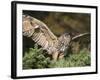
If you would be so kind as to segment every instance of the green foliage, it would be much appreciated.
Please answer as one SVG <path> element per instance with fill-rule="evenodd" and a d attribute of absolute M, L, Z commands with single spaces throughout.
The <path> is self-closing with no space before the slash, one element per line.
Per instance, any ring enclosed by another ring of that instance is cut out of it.
<path fill-rule="evenodd" d="M 34 48 L 31 48 L 30 47 L 29 52 L 25 52 L 25 56 L 23 58 L 23 69 L 30 69 L 43 68 L 48 68 L 50 63 L 50 58 L 49 57 L 45 57 L 42 49 L 40 47 L 40 50 L 36 44 Z"/>
<path fill-rule="evenodd" d="M 65 58 L 58 60 L 56 62 L 52 60 L 50 60 L 50 55 L 49 57 L 44 54 L 48 54 L 46 52 L 42 52 L 44 51 L 36 45 L 35 46 L 34 48 L 30 48 L 29 51 L 30 52 L 25 52 L 25 56 L 23 58 L 23 69 L 31 69 L 46 68 L 55 68 L 59 67 L 57 68 L 70 67 L 79 67 L 86 66 L 90 66 L 91 60 L 90 56 L 90 52 L 86 49 L 85 48 L 78 53 L 73 53 L 66 56 L 65 57 Z"/>
<path fill-rule="evenodd" d="M 58 60 L 58 61 L 54 63 L 51 67 L 60 67 L 58 68 L 63 67 L 79 67 L 86 66 L 90 66 L 91 61 L 90 63 L 91 59 L 90 58 L 90 53 L 85 49 L 81 50 L 79 53 L 75 53 L 71 54 L 66 57 L 65 58 L 65 59 Z"/>

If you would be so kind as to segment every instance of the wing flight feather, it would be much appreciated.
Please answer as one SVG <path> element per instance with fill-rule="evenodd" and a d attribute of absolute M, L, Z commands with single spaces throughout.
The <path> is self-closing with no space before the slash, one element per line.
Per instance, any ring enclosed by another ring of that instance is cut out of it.
<path fill-rule="evenodd" d="M 30 16 L 27 16 L 23 15 L 23 35 L 29 37 L 31 37 L 33 41 L 35 41 L 38 45 L 42 46 L 42 48 L 46 49 L 48 51 L 49 49 L 49 54 L 50 52 L 49 48 L 50 49 L 51 48 L 55 48 L 55 42 L 56 44 L 58 42 L 57 38 L 51 31 L 47 26 L 46 24 L 45 24 L 41 21 L 37 19 Z"/>

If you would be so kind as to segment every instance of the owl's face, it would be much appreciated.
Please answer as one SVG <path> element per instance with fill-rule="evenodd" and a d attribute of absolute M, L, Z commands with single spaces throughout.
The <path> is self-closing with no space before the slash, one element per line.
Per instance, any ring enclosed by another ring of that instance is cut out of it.
<path fill-rule="evenodd" d="M 71 39 L 71 37 L 69 33 L 66 33 L 64 34 L 60 37 L 59 37 L 58 41 L 59 39 L 59 50 L 62 52 L 64 52 L 68 47 L 70 43 Z"/>

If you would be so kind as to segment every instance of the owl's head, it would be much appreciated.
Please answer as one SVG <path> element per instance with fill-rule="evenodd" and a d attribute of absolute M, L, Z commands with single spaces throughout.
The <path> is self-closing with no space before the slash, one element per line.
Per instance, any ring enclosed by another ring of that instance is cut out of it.
<path fill-rule="evenodd" d="M 58 39 L 60 41 L 65 44 L 67 42 L 71 41 L 71 34 L 69 33 L 65 33 L 61 35 Z"/>
<path fill-rule="evenodd" d="M 70 43 L 71 39 L 71 34 L 70 33 L 66 33 L 62 35 L 58 38 L 59 44 L 59 50 L 62 52 L 64 52 L 68 47 Z"/>

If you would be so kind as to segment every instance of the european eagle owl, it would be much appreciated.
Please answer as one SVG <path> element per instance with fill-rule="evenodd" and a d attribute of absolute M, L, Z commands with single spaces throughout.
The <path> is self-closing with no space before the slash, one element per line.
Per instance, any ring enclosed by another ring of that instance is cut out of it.
<path fill-rule="evenodd" d="M 70 44 L 70 42 L 78 37 L 82 36 L 87 34 L 88 33 L 81 34 L 72 38 L 70 34 L 68 33 L 63 34 L 59 37 L 55 36 L 51 31 L 46 24 L 39 20 L 33 17 L 24 15 L 23 16 L 22 26 L 23 30 L 22 28 L 23 32 L 23 36 L 29 37 L 35 42 L 43 48 L 44 51 L 45 49 L 48 53 L 49 54 L 53 56 L 51 57 L 55 60 L 59 59 L 57 58 L 62 58 L 64 56 L 64 52 L 68 47 Z"/>

